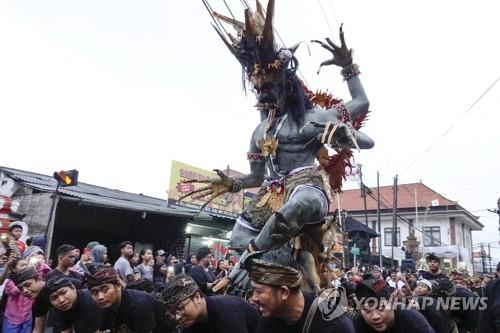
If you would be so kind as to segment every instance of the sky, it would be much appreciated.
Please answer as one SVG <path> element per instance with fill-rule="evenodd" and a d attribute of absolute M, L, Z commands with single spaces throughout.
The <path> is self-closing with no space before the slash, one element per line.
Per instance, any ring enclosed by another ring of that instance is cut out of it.
<path fill-rule="evenodd" d="M 210 25 L 211 19 L 201 1 L 62 0 L 30 1 L 0 1 L 0 132 L 2 137 L 0 165 L 47 174 L 64 169 L 78 169 L 83 182 L 159 197 L 166 199 L 172 159 L 207 169 L 230 167 L 248 173 L 247 151 L 251 134 L 259 120 L 253 95 L 243 91 L 239 64 L 226 49 Z M 492 242 L 495 257 L 500 258 L 498 216 L 486 210 L 495 208 L 500 192 L 499 150 L 500 132 L 496 129 L 500 118 L 500 46 L 498 42 L 500 2 L 494 0 L 460 1 L 276 0 L 275 28 L 285 46 L 304 41 L 296 53 L 303 79 L 313 90 L 326 89 L 345 100 L 351 99 L 337 67 L 326 67 L 316 74 L 319 63 L 331 57 L 327 51 L 308 41 L 328 37 L 338 42 L 337 28 L 343 22 L 347 44 L 354 49 L 354 59 L 362 71 L 361 78 L 370 102 L 371 115 L 363 130 L 377 142 L 374 148 L 355 154 L 355 162 L 362 164 L 366 185 L 375 187 L 377 170 L 381 175 L 381 185 L 390 185 L 396 173 L 400 183 L 422 182 L 480 217 L 486 229 L 473 233 L 473 243 Z M 237 19 L 243 19 L 242 0 L 225 0 Z M 231 16 L 222 0 L 210 0 L 213 9 Z M 345 188 L 355 188 L 357 183 L 347 182 Z"/>

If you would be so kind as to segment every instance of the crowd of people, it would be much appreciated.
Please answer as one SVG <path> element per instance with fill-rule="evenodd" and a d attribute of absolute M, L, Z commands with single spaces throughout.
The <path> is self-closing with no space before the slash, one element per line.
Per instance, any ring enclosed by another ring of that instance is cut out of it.
<path fill-rule="evenodd" d="M 293 254 L 286 250 L 256 251 L 240 264 L 247 272 L 252 286 L 246 297 L 229 295 L 228 289 L 215 294 L 212 289 L 220 280 L 227 277 L 235 265 L 236 259 L 229 255 L 224 259 L 216 260 L 210 249 L 205 247 L 181 259 L 164 251 L 145 248 L 136 254 L 133 243 L 126 241 L 119 244 L 120 256 L 112 265 L 108 259 L 108 248 L 97 241 L 89 242 L 82 251 L 71 244 L 63 244 L 56 249 L 57 260 L 52 266 L 46 260 L 43 249 L 43 237 L 32 237 L 25 243 L 20 240 L 23 226 L 11 225 L 7 237 L 1 237 L 5 250 L 0 259 L 0 283 L 3 289 L 1 301 L 2 333 L 49 332 L 270 332 L 337 332 L 474 333 L 500 333 L 500 297 L 496 296 L 500 289 L 500 263 L 495 274 L 477 274 L 470 277 L 466 271 L 442 272 L 441 258 L 433 254 L 426 256 L 428 270 L 402 272 L 399 268 L 387 269 L 375 266 L 353 267 L 344 270 L 333 265 L 325 266 L 322 278 L 322 291 L 319 296 L 304 291 L 302 275 Z"/>

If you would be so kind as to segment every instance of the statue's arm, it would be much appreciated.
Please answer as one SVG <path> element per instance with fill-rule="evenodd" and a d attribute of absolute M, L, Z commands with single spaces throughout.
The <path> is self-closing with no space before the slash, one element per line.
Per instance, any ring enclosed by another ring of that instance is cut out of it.
<path fill-rule="evenodd" d="M 346 108 L 350 115 L 351 120 L 355 119 L 360 115 L 369 111 L 369 101 L 359 77 L 359 73 L 357 70 L 351 73 L 358 73 L 346 78 L 349 91 L 352 99 L 344 104 Z M 344 74 L 347 70 L 347 72 L 352 71 L 355 65 L 342 69 Z"/>
<path fill-rule="evenodd" d="M 234 181 L 239 185 L 236 187 L 241 187 L 241 189 L 247 188 L 251 188 L 260 187 L 265 177 L 266 168 L 265 167 L 265 161 L 264 157 L 261 153 L 261 150 L 258 144 L 259 140 L 258 139 L 259 127 L 257 127 L 252 136 L 249 153 L 248 151 L 247 157 L 249 161 L 250 169 L 250 173 L 243 177 L 235 178 Z"/>

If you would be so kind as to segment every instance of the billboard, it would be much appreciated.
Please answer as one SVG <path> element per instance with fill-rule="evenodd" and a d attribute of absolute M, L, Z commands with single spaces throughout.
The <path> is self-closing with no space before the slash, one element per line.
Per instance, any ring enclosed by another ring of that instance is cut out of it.
<path fill-rule="evenodd" d="M 181 183 L 184 181 L 193 179 L 204 180 L 218 177 L 214 172 L 199 168 L 177 161 L 172 161 L 171 173 L 168 196 L 168 203 L 172 205 L 187 207 L 198 209 L 208 200 L 208 196 L 201 199 L 195 199 L 191 197 L 187 197 L 181 200 L 180 198 L 192 191 L 208 185 L 205 183 L 200 184 L 194 183 Z M 218 197 L 205 207 L 204 211 L 230 217 L 236 217 L 241 213 L 243 206 L 243 190 L 238 193 L 227 193 Z M 230 176 L 242 176 L 243 174 L 233 170 L 228 169 L 223 172 Z"/>

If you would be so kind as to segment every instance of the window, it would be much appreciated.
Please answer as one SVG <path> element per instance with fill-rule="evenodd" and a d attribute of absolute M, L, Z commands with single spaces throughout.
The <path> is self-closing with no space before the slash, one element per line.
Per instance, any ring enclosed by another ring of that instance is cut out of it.
<path fill-rule="evenodd" d="M 424 246 L 441 246 L 440 228 L 441 227 L 425 227 L 424 230 Z"/>
<path fill-rule="evenodd" d="M 392 234 L 393 228 L 384 228 L 384 246 L 392 246 Z M 401 244 L 400 232 L 400 228 L 396 228 L 396 234 L 397 242 L 395 246 L 400 246 Z"/>

